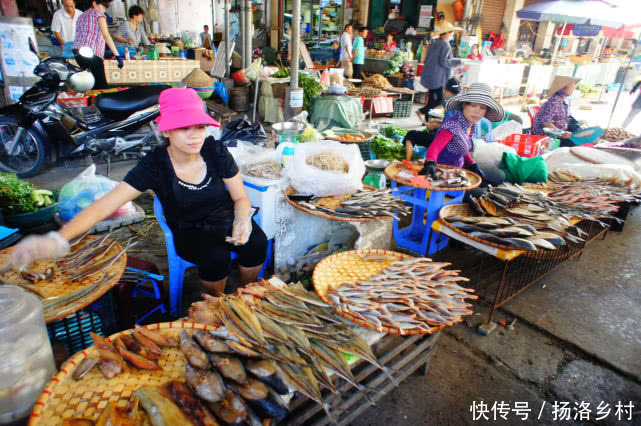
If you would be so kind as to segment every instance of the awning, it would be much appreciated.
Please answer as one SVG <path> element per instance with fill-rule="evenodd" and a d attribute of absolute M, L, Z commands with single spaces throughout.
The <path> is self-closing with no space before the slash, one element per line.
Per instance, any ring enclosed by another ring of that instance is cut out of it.
<path fill-rule="evenodd" d="M 594 25 L 606 25 L 614 27 L 619 27 L 625 23 L 618 19 L 615 12 L 616 8 L 600 0 L 544 0 L 539 2 L 529 5 L 517 11 L 517 16 L 521 19 L 535 21 L 548 21 L 560 24 L 587 24 L 588 22 Z"/>

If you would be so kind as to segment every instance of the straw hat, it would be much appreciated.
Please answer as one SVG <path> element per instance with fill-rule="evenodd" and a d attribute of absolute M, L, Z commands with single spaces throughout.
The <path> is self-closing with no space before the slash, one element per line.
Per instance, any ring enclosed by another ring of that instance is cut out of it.
<path fill-rule="evenodd" d="M 502 121 L 505 117 L 505 113 L 503 108 L 499 103 L 495 101 L 492 95 L 492 90 L 490 86 L 484 83 L 473 83 L 465 93 L 455 96 L 449 99 L 446 104 L 446 110 L 461 109 L 464 103 L 478 103 L 489 107 L 484 117 L 493 122 Z"/>
<path fill-rule="evenodd" d="M 450 22 L 446 21 L 441 21 L 438 26 L 435 26 L 434 33 L 434 34 L 439 36 L 442 34 L 457 31 L 462 31 L 463 29 L 464 28 L 457 27 L 451 24 Z"/>
<path fill-rule="evenodd" d="M 552 82 L 548 91 L 548 96 L 553 96 L 557 92 L 574 83 L 578 83 L 582 79 L 568 76 L 563 76 L 557 75 Z"/>

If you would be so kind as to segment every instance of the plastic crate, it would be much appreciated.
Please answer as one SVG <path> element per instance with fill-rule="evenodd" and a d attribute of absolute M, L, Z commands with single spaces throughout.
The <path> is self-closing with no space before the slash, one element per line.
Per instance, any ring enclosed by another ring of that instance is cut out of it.
<path fill-rule="evenodd" d="M 50 341 L 53 343 L 61 343 L 65 345 L 69 354 L 73 354 L 94 344 L 89 333 L 95 333 L 105 337 L 117 332 L 120 328 L 112 291 L 109 291 L 99 299 L 84 309 L 74 314 L 68 316 L 60 320 L 47 325 L 47 329 Z"/>
<path fill-rule="evenodd" d="M 502 140 L 499 140 L 500 143 L 514 148 L 519 156 L 524 157 L 531 158 L 544 153 L 547 146 L 549 137 L 537 135 L 513 134 Z"/>
<path fill-rule="evenodd" d="M 414 103 L 421 104 L 426 104 L 427 98 L 427 92 L 416 92 L 414 96 Z"/>
<path fill-rule="evenodd" d="M 412 102 L 408 100 L 402 100 L 398 99 L 393 102 L 393 114 L 392 118 L 406 118 L 410 117 L 412 108 Z"/>
<path fill-rule="evenodd" d="M 80 93 L 70 92 L 64 92 L 68 97 L 58 97 L 57 102 L 70 108 L 77 107 L 84 107 L 88 106 L 89 96 L 86 96 Z"/>

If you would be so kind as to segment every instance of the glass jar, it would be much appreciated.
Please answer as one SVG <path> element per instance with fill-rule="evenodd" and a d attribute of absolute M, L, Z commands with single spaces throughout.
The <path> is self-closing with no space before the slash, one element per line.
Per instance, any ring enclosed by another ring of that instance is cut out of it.
<path fill-rule="evenodd" d="M 42 305 L 36 296 L 16 286 L 4 285 L 0 287 L 0 424 L 8 423 L 28 416 L 46 384 L 56 371 L 51 345 L 47 334 Z"/>

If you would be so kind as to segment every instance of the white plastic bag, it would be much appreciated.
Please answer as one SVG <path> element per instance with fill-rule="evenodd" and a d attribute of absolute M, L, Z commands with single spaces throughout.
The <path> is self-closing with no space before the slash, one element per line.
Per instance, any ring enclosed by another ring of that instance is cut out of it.
<path fill-rule="evenodd" d="M 509 120 L 497 126 L 497 127 L 492 130 L 492 140 L 497 141 L 502 140 L 511 135 L 516 134 L 523 134 L 523 129 L 521 124 L 513 120 Z"/>
<path fill-rule="evenodd" d="M 281 179 L 269 179 L 257 177 L 246 174 L 247 170 L 249 170 L 258 163 L 271 162 L 278 163 L 275 149 L 270 149 L 258 146 L 248 142 L 238 140 L 236 148 L 229 148 L 230 152 L 239 168 L 243 179 L 259 186 L 269 186 L 274 184 Z"/>
<path fill-rule="evenodd" d="M 244 70 L 244 74 L 248 79 L 255 82 L 260 73 L 261 59 L 259 58 L 255 60 Z"/>
<path fill-rule="evenodd" d="M 61 219 L 65 222 L 69 221 L 82 210 L 114 189 L 119 183 L 104 176 L 96 175 L 96 166 L 93 164 L 72 180 L 63 186 L 59 195 L 59 214 Z M 135 208 L 132 202 L 128 202 L 106 219 L 116 218 L 125 214 L 135 212 Z"/>
<path fill-rule="evenodd" d="M 335 141 L 319 141 L 297 145 L 294 157 L 286 163 L 284 171 L 294 189 L 300 193 L 311 193 L 318 196 L 342 196 L 353 193 L 363 188 L 362 179 L 365 172 L 365 167 L 358 147 L 354 144 L 345 144 Z M 347 162 L 349 169 L 347 173 L 321 170 L 306 163 L 307 156 L 322 152 L 330 152 L 339 156 Z"/>

